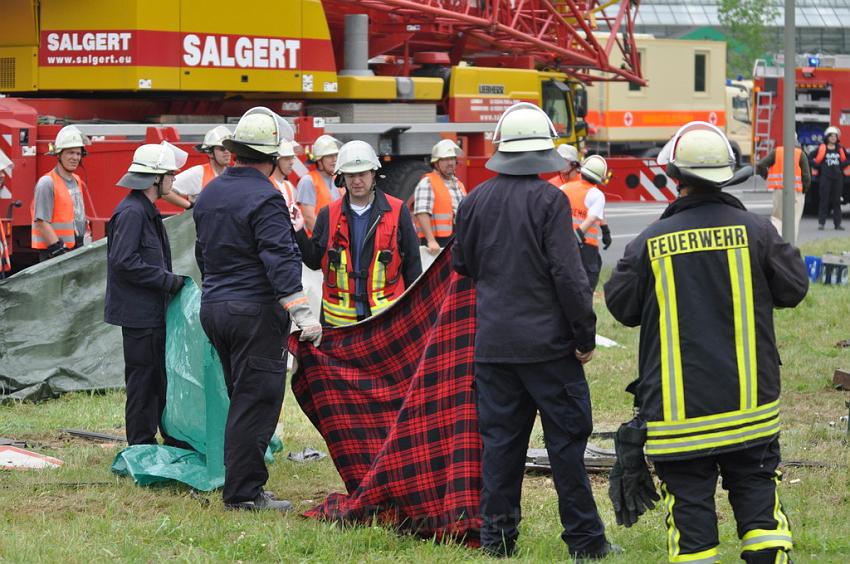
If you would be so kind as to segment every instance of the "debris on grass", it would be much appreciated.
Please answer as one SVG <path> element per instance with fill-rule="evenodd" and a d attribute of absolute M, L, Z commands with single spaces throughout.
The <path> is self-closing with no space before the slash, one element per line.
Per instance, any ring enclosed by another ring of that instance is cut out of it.
<path fill-rule="evenodd" d="M 58 459 L 13 446 L 5 445 L 0 447 L 0 469 L 34 469 L 55 468 L 60 466 L 64 463 Z"/>
<path fill-rule="evenodd" d="M 836 389 L 846 391 L 850 391 L 850 371 L 840 369 L 836 369 L 833 376 L 833 384 Z"/>
<path fill-rule="evenodd" d="M 289 452 L 286 459 L 298 462 L 309 462 L 319 460 L 326 457 L 327 454 L 318 450 L 308 447 L 297 453 Z"/>

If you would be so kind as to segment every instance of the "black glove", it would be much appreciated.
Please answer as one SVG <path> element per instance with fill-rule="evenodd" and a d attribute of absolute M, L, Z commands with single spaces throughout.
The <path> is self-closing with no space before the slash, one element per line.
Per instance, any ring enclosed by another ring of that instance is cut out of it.
<path fill-rule="evenodd" d="M 55 243 L 49 246 L 48 246 L 46 250 L 49 258 L 54 258 L 61 255 L 69 251 L 68 250 L 60 239 Z"/>
<path fill-rule="evenodd" d="M 648 509 L 654 509 L 656 501 L 660 499 L 657 493 L 644 456 L 643 447 L 646 441 L 646 427 L 644 422 L 637 420 L 619 426 L 615 439 L 616 461 L 609 476 L 609 496 L 614 507 L 617 523 L 629 527 L 636 523 L 641 515 Z"/>
<path fill-rule="evenodd" d="M 612 243 L 612 239 L 610 229 L 607 224 L 602 224 L 601 227 L 602 236 L 603 250 L 607 250 Z"/>
<path fill-rule="evenodd" d="M 575 232 L 578 242 L 580 246 L 584 244 L 585 242 L 585 235 L 583 231 L 579 228 L 575 228 Z"/>
<path fill-rule="evenodd" d="M 185 276 L 177 276 L 172 283 L 170 291 L 171 295 L 176 295 L 184 287 L 185 283 Z"/>

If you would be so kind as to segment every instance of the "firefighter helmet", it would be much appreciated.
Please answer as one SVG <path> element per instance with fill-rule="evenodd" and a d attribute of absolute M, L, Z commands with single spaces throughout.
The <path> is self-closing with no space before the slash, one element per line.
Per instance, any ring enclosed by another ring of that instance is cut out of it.
<path fill-rule="evenodd" d="M 323 157 L 334 155 L 339 153 L 342 145 L 342 142 L 330 135 L 324 134 L 317 138 L 312 147 L 310 160 L 317 161 Z"/>
<path fill-rule="evenodd" d="M 715 126 L 707 122 L 695 121 L 682 126 L 674 136 L 662 149 L 657 159 L 658 164 L 666 165 L 670 176 L 679 181 L 694 182 L 719 188 L 734 176 L 733 168 L 735 161 L 734 153 L 730 144 L 724 133 Z"/>
<path fill-rule="evenodd" d="M 232 137 L 223 141 L 223 147 L 239 156 L 256 159 L 277 158 L 280 142 L 284 140 L 292 140 L 294 136 L 294 129 L 284 119 L 266 107 L 259 106 L 250 109 L 240 118 Z"/>
<path fill-rule="evenodd" d="M 608 169 L 607 162 L 601 155 L 590 155 L 583 160 L 581 164 L 581 174 L 590 182 L 597 184 L 603 184 L 607 182 L 608 176 Z"/>
<path fill-rule="evenodd" d="M 73 148 L 80 148 L 85 155 L 85 146 L 92 144 L 90 139 L 86 136 L 74 125 L 69 125 L 64 127 L 58 132 L 54 143 L 49 145 L 47 154 L 52 155 L 59 155 L 63 150 Z"/>
<path fill-rule="evenodd" d="M 824 138 L 828 137 L 831 134 L 835 134 L 837 138 L 840 138 L 840 130 L 835 126 L 830 126 L 828 127 L 827 127 L 824 133 Z"/>
<path fill-rule="evenodd" d="M 339 149 L 335 173 L 347 173 L 351 174 L 363 172 L 370 170 L 378 170 L 381 166 L 380 162 L 372 146 L 365 142 L 360 140 L 354 140 L 346 143 Z"/>
<path fill-rule="evenodd" d="M 431 153 L 430 161 L 432 164 L 442 159 L 457 158 L 463 154 L 462 148 L 453 141 L 448 139 L 443 139 L 433 146 Z"/>
<path fill-rule="evenodd" d="M 135 150 L 132 162 L 127 173 L 115 184 L 119 186 L 136 190 L 143 190 L 153 185 L 157 175 L 176 172 L 185 165 L 188 155 L 185 151 L 163 140 L 161 144 L 145 144 Z"/>
<path fill-rule="evenodd" d="M 577 149 L 573 146 L 568 144 L 562 144 L 557 147 L 557 151 L 560 156 L 566 160 L 569 165 L 579 164 L 581 162 L 578 153 Z"/>
<path fill-rule="evenodd" d="M 195 145 L 197 151 L 206 153 L 210 152 L 216 147 L 220 147 L 224 148 L 223 140 L 232 138 L 232 133 L 227 127 L 220 125 L 208 131 L 205 135 L 202 143 Z"/>
<path fill-rule="evenodd" d="M 287 141 L 285 140 L 280 143 L 278 153 L 278 158 L 292 157 L 296 157 L 295 148 L 299 145 L 294 141 Z"/>
<path fill-rule="evenodd" d="M 547 114 L 533 103 L 521 102 L 509 107 L 500 117 L 493 135 L 493 143 L 497 145 L 497 149 L 486 164 L 487 168 L 499 173 L 513 175 L 530 175 L 564 170 L 564 160 L 555 149 L 554 140 L 558 135 Z"/>

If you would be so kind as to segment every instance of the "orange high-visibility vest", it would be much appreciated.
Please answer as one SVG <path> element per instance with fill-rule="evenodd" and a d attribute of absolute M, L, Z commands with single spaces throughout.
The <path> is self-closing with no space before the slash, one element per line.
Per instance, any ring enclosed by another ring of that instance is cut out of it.
<path fill-rule="evenodd" d="M 454 213 L 452 198 L 448 187 L 439 173 L 435 171 L 422 176 L 428 178 L 434 195 L 434 199 L 431 217 L 431 225 L 432 233 L 435 238 L 444 238 L 451 237 L 453 233 Z M 416 222 L 417 232 L 420 239 L 425 240 L 424 234 L 421 230 L 418 218 Z M 458 185 L 461 191 L 465 194 L 465 186 L 458 180 Z"/>
<path fill-rule="evenodd" d="M 774 164 L 769 168 L 767 179 L 767 188 L 770 190 L 780 190 L 783 188 L 784 166 L 784 147 L 777 147 L 775 150 L 775 155 Z M 802 153 L 801 148 L 794 148 L 794 184 L 796 192 L 802 192 L 802 171 L 799 163 Z"/>
<path fill-rule="evenodd" d="M 562 192 L 569 198 L 572 214 L 573 224 L 573 230 L 578 229 L 587 217 L 588 211 L 585 201 L 589 190 L 595 186 L 584 179 L 580 178 L 563 185 L 561 188 Z M 585 233 L 585 243 L 594 246 L 599 246 L 599 231 L 596 222 L 589 227 Z"/>
<path fill-rule="evenodd" d="M 201 187 L 204 188 L 207 184 L 218 176 L 210 163 L 208 162 L 200 166 L 202 166 L 203 173 Z"/>
<path fill-rule="evenodd" d="M 331 189 L 327 184 L 319 171 L 314 170 L 309 172 L 313 184 L 315 189 L 316 195 L 315 212 L 317 216 L 320 210 L 327 206 L 332 202 Z"/>
<path fill-rule="evenodd" d="M 821 164 L 825 157 L 826 151 L 826 144 L 822 143 L 818 148 L 818 150 L 814 159 L 814 162 L 819 165 Z M 838 147 L 838 151 L 842 162 L 846 160 L 846 155 L 843 147 Z M 844 176 L 850 176 L 850 166 L 844 168 L 843 171 Z M 812 170 L 812 176 L 816 176 L 820 173 L 817 168 Z"/>
<path fill-rule="evenodd" d="M 277 189 L 283 196 L 286 201 L 288 207 L 292 206 L 294 199 L 294 187 L 291 182 L 285 179 L 280 182 L 273 178 L 272 179 Z"/>
<path fill-rule="evenodd" d="M 54 169 L 48 173 L 53 182 L 54 202 L 52 218 L 48 221 L 56 234 L 63 243 L 66 248 L 72 249 L 75 245 L 74 210 L 74 205 L 70 190 L 66 182 Z M 32 249 L 47 249 L 48 244 L 36 227 L 35 218 L 35 200 L 33 200 L 31 207 L 32 225 L 31 229 Z M 81 191 L 86 187 L 79 176 L 72 173 Z"/>
<path fill-rule="evenodd" d="M 372 261 L 366 270 L 354 272 L 350 244 L 351 238 L 346 214 L 342 213 L 343 198 L 331 203 L 329 210 L 329 225 L 327 250 L 322 260 L 321 266 L 324 277 L 322 304 L 325 323 L 336 326 L 352 324 L 358 322 L 355 300 L 356 287 L 355 280 L 359 277 L 366 279 L 365 293 L 372 316 L 388 308 L 406 290 L 402 272 L 402 258 L 398 245 L 400 212 L 403 202 L 396 198 L 386 195 L 391 210 L 381 216 L 375 229 Z"/>

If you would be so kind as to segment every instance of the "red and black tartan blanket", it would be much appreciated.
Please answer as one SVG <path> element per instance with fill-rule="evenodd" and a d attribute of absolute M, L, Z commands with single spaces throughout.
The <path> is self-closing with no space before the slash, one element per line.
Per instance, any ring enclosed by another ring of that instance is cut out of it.
<path fill-rule="evenodd" d="M 379 522 L 427 537 L 463 539 L 466 543 L 477 544 L 479 527 L 480 450 L 473 385 L 473 356 L 475 321 L 475 298 L 472 282 L 451 271 L 450 248 L 442 252 L 433 265 L 390 309 L 364 322 L 326 331 L 319 351 L 292 337 L 289 346 L 300 362 L 291 384 L 300 406 L 325 439 L 332 458 L 346 486 L 347 494 L 333 493 L 322 504 L 306 512 L 305 516 L 368 524 L 377 517 Z"/>

